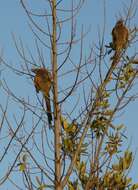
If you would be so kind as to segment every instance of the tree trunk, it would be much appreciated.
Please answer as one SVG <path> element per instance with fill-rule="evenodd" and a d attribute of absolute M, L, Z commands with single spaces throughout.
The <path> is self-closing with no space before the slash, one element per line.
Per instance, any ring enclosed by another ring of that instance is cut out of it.
<path fill-rule="evenodd" d="M 52 56 L 53 74 L 53 83 L 54 103 L 54 124 L 55 130 L 54 128 L 55 142 L 55 188 L 56 190 L 60 190 L 62 189 L 61 184 L 61 158 L 60 153 L 61 155 L 61 138 L 60 133 L 61 135 L 60 118 L 60 111 L 58 103 L 58 88 L 57 71 L 57 52 L 56 31 L 57 24 L 56 21 L 56 0 L 52 0 L 52 11 L 53 25 L 52 42 Z"/>

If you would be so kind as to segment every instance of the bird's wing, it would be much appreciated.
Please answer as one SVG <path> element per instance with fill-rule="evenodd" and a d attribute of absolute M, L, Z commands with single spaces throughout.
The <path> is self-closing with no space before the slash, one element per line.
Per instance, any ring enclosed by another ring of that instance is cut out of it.
<path fill-rule="evenodd" d="M 39 93 L 39 92 L 41 89 L 39 83 L 40 85 L 40 78 L 36 76 L 35 75 L 34 81 L 34 85 L 37 93 Z"/>

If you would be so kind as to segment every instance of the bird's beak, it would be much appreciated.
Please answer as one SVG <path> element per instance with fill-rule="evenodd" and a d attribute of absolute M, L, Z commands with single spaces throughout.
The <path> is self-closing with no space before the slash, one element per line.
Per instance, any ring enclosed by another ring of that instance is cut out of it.
<path fill-rule="evenodd" d="M 36 68 L 32 68 L 31 70 L 34 74 L 35 72 L 36 74 L 37 70 Z"/>

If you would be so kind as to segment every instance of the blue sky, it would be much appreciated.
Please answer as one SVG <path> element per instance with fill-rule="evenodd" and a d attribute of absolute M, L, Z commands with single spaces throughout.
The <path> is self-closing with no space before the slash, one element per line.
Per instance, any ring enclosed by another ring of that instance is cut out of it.
<path fill-rule="evenodd" d="M 1 0 L 0 5 L 0 49 L 2 49 L 4 53 L 3 54 L 4 58 L 11 64 L 19 68 L 22 61 L 18 55 L 15 49 L 11 34 L 14 33 L 17 38 L 21 37 L 24 43 L 31 48 L 35 52 L 33 49 L 34 43 L 32 35 L 30 30 L 28 26 L 28 20 L 18 0 L 11 0 L 13 1 L 5 0 Z M 84 29 L 87 29 L 91 24 L 91 33 L 88 34 L 86 42 L 88 46 L 93 42 L 96 42 L 98 35 L 97 30 L 102 28 L 104 20 L 103 13 L 103 0 L 87 0 L 84 6 L 78 15 L 77 21 L 79 32 L 83 23 Z M 128 143 L 135 152 L 138 147 L 138 100 L 134 101 L 136 102 L 131 102 L 119 120 L 127 126 Z M 123 1 L 125 4 L 129 4 L 131 0 L 123 0 L 125 1 L 117 0 L 106 0 L 106 21 L 105 40 L 108 43 L 111 39 L 111 31 L 118 17 L 119 13 L 123 8 Z M 27 84 L 27 79 L 23 79 L 17 80 L 13 78 L 11 79 L 12 74 L 8 69 L 8 71 L 2 66 L 0 68 L 4 69 L 2 73 L 1 78 L 6 77 L 14 92 L 20 95 L 27 96 L 26 92 L 31 93 L 32 89 L 31 84 Z M 138 169 L 137 171 L 138 166 L 137 162 L 138 158 L 138 154 L 136 154 L 134 164 L 131 173 L 135 182 L 138 180 Z M 134 22 L 137 26 L 138 16 L 138 12 L 135 17 L 132 21 L 132 27 Z M 5 98 L 1 92 L 0 95 L 0 101 L 5 101 Z M 35 9 L 37 5 L 34 5 L 33 1 L 30 1 L 30 5 Z M 15 108 L 13 103 L 10 109 L 14 111 Z M 137 85 L 134 92 L 137 93 L 138 91 Z M 35 2 L 38 3 L 38 1 Z"/>

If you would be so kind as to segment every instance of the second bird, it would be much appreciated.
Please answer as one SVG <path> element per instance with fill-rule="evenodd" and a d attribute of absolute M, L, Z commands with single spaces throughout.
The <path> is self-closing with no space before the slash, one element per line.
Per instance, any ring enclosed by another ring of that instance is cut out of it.
<path fill-rule="evenodd" d="M 117 52 L 119 52 L 125 48 L 126 48 L 127 42 L 128 44 L 128 39 L 129 33 L 127 27 L 123 24 L 123 20 L 118 20 L 116 24 L 112 31 L 112 37 L 113 49 Z"/>

